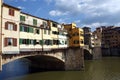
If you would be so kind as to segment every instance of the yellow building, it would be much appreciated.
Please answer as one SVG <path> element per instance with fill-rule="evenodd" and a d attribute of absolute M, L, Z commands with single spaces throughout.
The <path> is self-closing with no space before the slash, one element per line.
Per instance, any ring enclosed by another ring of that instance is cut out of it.
<path fill-rule="evenodd" d="M 64 24 L 65 29 L 68 30 L 69 42 L 69 47 L 75 47 L 84 46 L 84 42 L 83 31 L 81 28 L 77 28 L 75 23 L 70 23 L 72 24 Z"/>

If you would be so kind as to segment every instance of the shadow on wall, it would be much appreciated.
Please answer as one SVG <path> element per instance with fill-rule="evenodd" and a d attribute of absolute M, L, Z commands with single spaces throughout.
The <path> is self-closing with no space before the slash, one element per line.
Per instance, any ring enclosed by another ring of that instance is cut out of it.
<path fill-rule="evenodd" d="M 34 72 L 36 72 L 39 71 L 37 72 L 42 71 L 61 71 L 65 70 L 65 66 L 64 62 L 63 62 L 60 60 L 56 58 L 48 56 L 33 56 L 31 57 L 27 57 L 27 59 L 29 59 L 31 63 L 30 64 L 30 68 L 32 68 L 30 72 L 33 73 Z"/>
<path fill-rule="evenodd" d="M 91 54 L 90 53 L 88 50 L 84 49 L 84 59 L 87 60 L 92 60 L 93 59 L 93 55 Z"/>

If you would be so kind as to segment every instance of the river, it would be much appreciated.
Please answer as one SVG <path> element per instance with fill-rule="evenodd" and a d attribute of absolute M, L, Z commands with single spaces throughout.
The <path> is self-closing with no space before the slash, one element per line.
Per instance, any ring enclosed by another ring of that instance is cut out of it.
<path fill-rule="evenodd" d="M 27 59 L 23 58 L 23 59 L 16 60 L 7 64 L 3 66 L 3 70 L 4 71 L 0 72 L 0 80 L 120 80 L 120 57 L 105 57 L 100 60 L 86 60 L 85 63 L 85 70 L 83 71 L 51 71 L 37 72 L 31 73 L 32 69 L 30 67 L 30 63 Z"/>

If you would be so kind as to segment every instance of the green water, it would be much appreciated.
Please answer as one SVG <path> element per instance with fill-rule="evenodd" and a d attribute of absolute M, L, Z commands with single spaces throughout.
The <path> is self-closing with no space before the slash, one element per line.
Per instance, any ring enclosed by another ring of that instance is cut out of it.
<path fill-rule="evenodd" d="M 83 71 L 57 71 L 45 72 L 41 72 L 29 74 L 27 74 L 23 76 L 12 77 L 10 78 L 4 79 L 7 80 L 120 80 L 120 57 L 107 57 L 105 58 L 104 58 L 100 60 L 93 60 L 85 61 L 85 70 Z"/>

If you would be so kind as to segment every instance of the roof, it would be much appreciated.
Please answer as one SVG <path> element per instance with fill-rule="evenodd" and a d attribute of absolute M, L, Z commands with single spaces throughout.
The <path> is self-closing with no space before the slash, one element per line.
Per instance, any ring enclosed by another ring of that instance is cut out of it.
<path fill-rule="evenodd" d="M 9 7 L 17 10 L 21 10 L 21 9 L 10 5 L 5 3 L 3 3 L 3 6 Z"/>
<path fill-rule="evenodd" d="M 30 14 L 29 13 L 21 12 L 23 14 L 27 15 L 40 19 L 48 21 L 48 19 L 41 18 Z"/>

